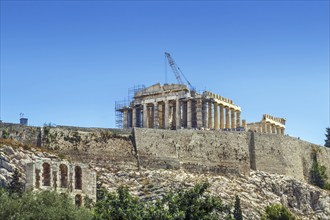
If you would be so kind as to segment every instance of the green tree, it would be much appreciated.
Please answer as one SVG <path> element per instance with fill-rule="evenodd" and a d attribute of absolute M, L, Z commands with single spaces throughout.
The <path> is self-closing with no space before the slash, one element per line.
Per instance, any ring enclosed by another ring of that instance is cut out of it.
<path fill-rule="evenodd" d="M 217 219 L 231 219 L 230 207 L 223 205 L 220 199 L 207 193 L 206 190 L 209 185 L 207 182 L 202 184 L 197 184 L 194 188 L 187 190 L 180 189 L 174 192 L 170 192 L 161 199 L 158 200 L 154 203 L 144 201 L 130 195 L 128 189 L 125 187 L 119 187 L 116 193 L 107 193 L 102 200 L 100 200 L 96 203 L 94 211 L 94 219 L 112 219 L 116 220 L 127 219 L 147 219 L 170 220 L 193 220 L 204 219 L 208 220 Z"/>
<path fill-rule="evenodd" d="M 296 218 L 288 209 L 283 206 L 279 204 L 274 204 L 276 205 L 267 206 L 266 209 L 266 214 L 260 219 L 265 220 L 295 220 Z"/>
<path fill-rule="evenodd" d="M 329 187 L 329 183 L 327 183 L 327 180 L 328 178 L 326 174 L 326 167 L 322 165 L 319 165 L 318 161 L 317 160 L 317 153 L 315 152 L 313 152 L 312 159 L 313 157 L 313 162 L 312 167 L 310 173 L 310 180 L 311 184 L 312 184 L 319 187 L 323 189 L 325 189 Z"/>
<path fill-rule="evenodd" d="M 223 205 L 221 199 L 206 193 L 207 188 L 209 187 L 209 183 L 201 183 L 203 184 L 198 184 L 193 188 L 186 191 L 181 189 L 174 193 L 170 193 L 164 197 L 163 201 L 163 205 L 168 208 L 168 216 L 170 216 L 170 219 L 186 219 L 184 220 L 193 219 L 218 219 L 222 217 L 226 219 L 231 219 L 230 207 Z"/>
<path fill-rule="evenodd" d="M 325 144 L 324 146 L 330 148 L 330 127 L 328 127 L 327 129 L 326 127 L 326 132 L 325 137 L 326 135 Z"/>
<path fill-rule="evenodd" d="M 143 219 L 143 214 L 145 207 L 143 202 L 139 202 L 138 198 L 132 197 L 129 192 L 127 187 L 122 186 L 117 189 L 117 193 L 106 193 L 103 198 L 100 197 L 95 206 L 94 213 L 94 219 L 111 219 L 115 220 L 128 219 Z"/>
<path fill-rule="evenodd" d="M 233 215 L 234 215 L 234 219 L 237 220 L 241 220 L 243 219 L 241 207 L 240 203 L 240 199 L 236 194 L 235 203 L 235 207 Z"/>
<path fill-rule="evenodd" d="M 8 189 L 11 194 L 15 193 L 19 195 L 23 195 L 22 194 L 24 190 L 24 186 L 22 182 L 20 182 L 19 177 L 20 179 L 20 174 L 17 168 L 16 170 L 15 168 L 14 173 L 12 179 L 8 187 Z"/>
<path fill-rule="evenodd" d="M 41 220 L 45 219 L 52 220 L 58 220 L 63 219 L 70 220 L 85 219 L 87 220 L 92 219 L 92 213 L 88 209 L 82 208 L 77 208 L 73 203 L 71 198 L 64 194 L 64 195 L 57 194 L 56 192 L 47 191 L 33 192 L 23 193 L 22 196 L 16 196 L 17 194 L 12 195 L 7 191 L 0 189 L 0 219 L 28 219 Z"/>

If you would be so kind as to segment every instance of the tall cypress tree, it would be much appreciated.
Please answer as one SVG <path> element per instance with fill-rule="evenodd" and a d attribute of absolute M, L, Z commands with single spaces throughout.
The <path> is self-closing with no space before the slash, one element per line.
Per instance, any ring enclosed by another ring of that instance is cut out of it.
<path fill-rule="evenodd" d="M 236 194 L 235 204 L 234 215 L 234 219 L 237 220 L 243 220 L 241 207 L 240 203 L 240 199 Z"/>
<path fill-rule="evenodd" d="M 323 146 L 330 148 L 330 127 L 329 127 L 327 128 L 326 129 L 326 133 L 325 136 L 326 134 L 325 145 Z"/>
<path fill-rule="evenodd" d="M 12 180 L 9 185 L 8 188 L 8 189 L 11 194 L 15 193 L 19 195 L 21 195 L 22 194 L 24 190 L 24 186 L 23 185 L 20 181 L 19 179 L 20 175 L 19 171 L 17 170 L 19 169 L 15 169 L 14 172 L 12 179 Z"/>

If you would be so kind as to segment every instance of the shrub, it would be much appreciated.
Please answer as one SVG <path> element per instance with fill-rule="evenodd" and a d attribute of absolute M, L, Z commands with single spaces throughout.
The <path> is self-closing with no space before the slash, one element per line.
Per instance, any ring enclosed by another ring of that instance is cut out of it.
<path fill-rule="evenodd" d="M 323 189 L 329 189 L 330 187 L 330 183 L 326 183 L 328 178 L 326 174 L 326 167 L 322 165 L 319 165 L 318 161 L 317 160 L 317 153 L 315 150 L 312 155 L 313 161 L 312 167 L 310 171 L 310 180 L 311 184 L 312 184 L 319 187 Z"/>
<path fill-rule="evenodd" d="M 198 184 L 193 188 L 189 190 L 185 190 L 181 189 L 175 192 L 168 193 L 164 198 L 153 203 L 144 201 L 130 195 L 127 187 L 119 187 L 116 193 L 108 193 L 96 203 L 94 211 L 94 219 L 149 219 L 170 220 L 174 219 L 178 220 L 191 219 L 210 219 L 208 220 L 217 219 L 231 219 L 230 207 L 223 205 L 220 198 L 208 194 L 206 191 L 209 183 L 205 183 L 201 184 Z"/>
<path fill-rule="evenodd" d="M 8 130 L 4 129 L 2 132 L 2 138 L 4 139 L 8 139 L 9 138 L 9 134 Z"/>
<path fill-rule="evenodd" d="M 267 206 L 266 208 L 266 212 L 265 216 L 262 217 L 262 220 L 295 220 L 296 218 L 287 208 L 279 204 L 274 204 L 276 205 Z"/>
<path fill-rule="evenodd" d="M 3 189 L 0 189 L 0 219 L 33 219 L 40 220 L 46 218 L 50 220 L 54 219 L 65 219 L 69 220 L 84 219 L 92 219 L 92 213 L 88 210 L 84 208 L 78 208 L 73 204 L 72 200 L 66 195 L 61 195 L 51 191 L 31 192 L 25 193 L 20 197 L 15 194 L 11 195 Z"/>

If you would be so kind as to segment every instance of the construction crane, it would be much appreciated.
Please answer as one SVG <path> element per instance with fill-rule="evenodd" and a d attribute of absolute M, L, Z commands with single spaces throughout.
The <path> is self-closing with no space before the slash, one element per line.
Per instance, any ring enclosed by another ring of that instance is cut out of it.
<path fill-rule="evenodd" d="M 187 83 L 190 89 L 195 91 L 195 88 L 193 87 L 189 81 L 182 72 L 175 62 L 172 58 L 170 54 L 167 52 L 165 52 L 165 55 L 168 61 L 170 66 L 172 69 L 179 84 L 181 84 L 186 85 L 183 82 L 183 81 L 180 75 L 184 76 L 183 77 Z"/>

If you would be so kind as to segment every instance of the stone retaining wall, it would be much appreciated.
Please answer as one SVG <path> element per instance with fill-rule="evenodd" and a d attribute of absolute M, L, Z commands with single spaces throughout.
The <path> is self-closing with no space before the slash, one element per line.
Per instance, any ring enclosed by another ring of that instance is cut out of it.
<path fill-rule="evenodd" d="M 39 145 L 53 150 L 76 161 L 87 163 L 91 161 L 108 164 L 110 166 L 129 166 L 133 168 L 143 167 L 147 168 L 182 169 L 192 172 L 204 172 L 248 175 L 251 169 L 286 175 L 307 181 L 309 177 L 309 172 L 312 165 L 312 154 L 316 152 L 319 164 L 324 165 L 328 176 L 330 177 L 330 149 L 291 137 L 282 135 L 245 132 L 234 132 L 187 130 L 170 130 L 135 128 L 133 134 L 128 130 L 89 128 L 59 127 L 33 127 L 2 123 L 0 127 L 0 138 L 4 131 L 9 132 L 9 137 L 25 143 Z"/>

